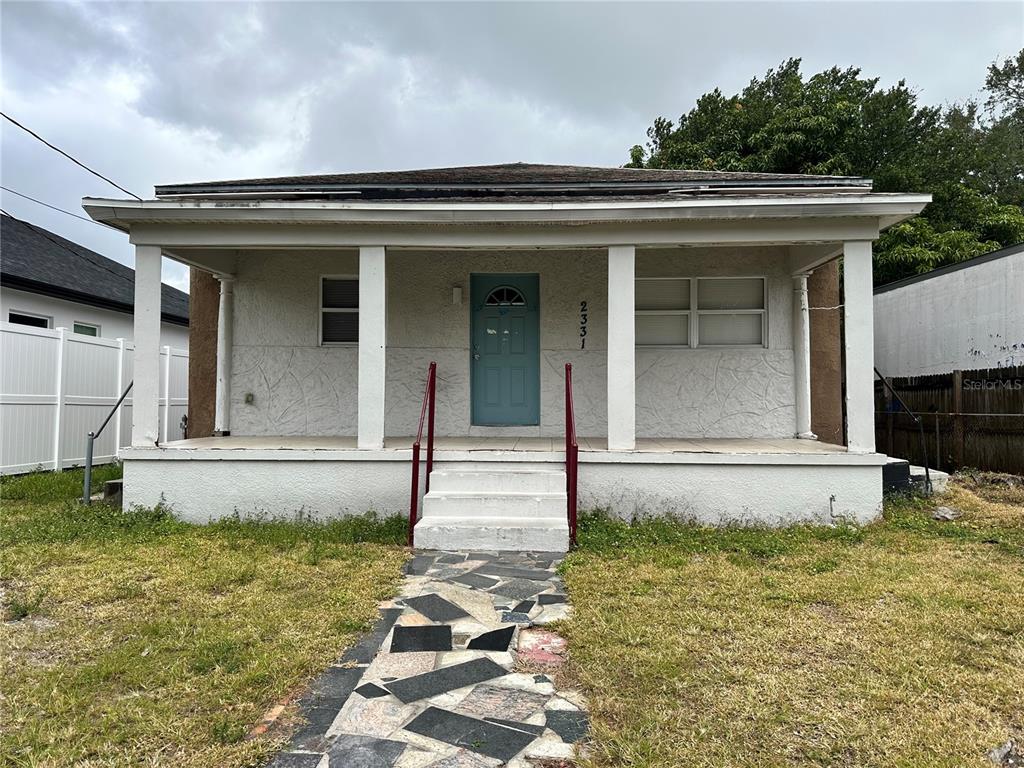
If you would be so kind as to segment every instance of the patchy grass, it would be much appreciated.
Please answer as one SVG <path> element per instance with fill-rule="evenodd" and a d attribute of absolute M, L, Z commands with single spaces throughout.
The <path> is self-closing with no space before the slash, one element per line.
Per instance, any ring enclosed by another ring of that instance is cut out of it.
<path fill-rule="evenodd" d="M 84 470 L 79 469 L 60 472 L 40 471 L 22 475 L 6 476 L 0 477 L 0 497 L 4 502 L 17 501 L 29 501 L 37 503 L 50 503 L 76 499 L 80 499 L 83 491 Z M 91 489 L 93 493 L 100 491 L 106 481 L 120 478 L 123 472 L 119 463 L 94 466 L 91 479 Z"/>
<path fill-rule="evenodd" d="M 403 521 L 366 517 L 329 523 L 230 520 L 204 527 L 181 523 L 162 509 L 121 512 L 104 506 L 55 501 L 61 487 L 79 493 L 82 474 L 69 472 L 59 479 L 32 476 L 3 482 L 4 512 L 0 527 L 4 621 L 0 628 L 0 707 L 5 715 L 0 741 L 0 765 L 63 766 L 245 766 L 257 764 L 277 747 L 274 737 L 245 738 L 264 712 L 340 655 L 376 619 L 376 603 L 396 592 L 405 555 Z"/>
<path fill-rule="evenodd" d="M 574 673 L 591 697 L 594 743 L 585 766 L 841 766 L 872 767 L 981 765 L 989 749 L 1024 735 L 1024 604 L 1024 505 L 1007 503 L 1006 486 L 960 482 L 943 499 L 897 498 L 887 501 L 884 521 L 863 528 L 711 529 L 656 519 L 632 526 L 590 515 L 581 526 L 581 548 L 568 558 L 563 572 L 577 611 L 561 628 L 569 639 Z M 965 515 L 953 524 L 933 521 L 930 514 L 936 503 L 959 507 Z"/>

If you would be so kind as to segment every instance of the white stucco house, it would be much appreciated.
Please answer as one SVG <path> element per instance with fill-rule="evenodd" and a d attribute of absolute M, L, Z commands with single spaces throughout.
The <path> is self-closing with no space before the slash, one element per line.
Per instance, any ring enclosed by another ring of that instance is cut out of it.
<path fill-rule="evenodd" d="M 1024 242 L 970 259 L 877 287 L 874 292 L 876 366 L 887 377 L 905 377 L 977 369 L 1002 368 L 1024 365 Z"/>
<path fill-rule="evenodd" d="M 152 505 L 162 500 L 184 518 L 203 520 L 239 513 L 342 515 L 372 510 L 414 514 L 416 546 L 557 550 L 567 547 L 575 489 L 580 508 L 604 507 L 621 516 L 669 513 L 704 521 L 778 524 L 797 521 L 870 520 L 880 512 L 882 456 L 874 451 L 871 244 L 880 230 L 920 212 L 928 196 L 872 193 L 869 179 L 513 164 L 158 186 L 154 200 L 85 199 L 89 216 L 129 233 L 136 252 L 135 389 L 132 447 L 124 452 L 124 503 Z M 156 400 L 161 254 L 220 277 L 216 437 L 158 444 Z M 810 432 L 807 274 L 837 257 L 844 260 L 847 447 L 819 443 Z M 436 412 L 423 431 L 425 453 L 432 420 L 435 434 L 432 473 L 411 470 L 430 362 L 436 362 Z M 572 364 L 572 419 L 567 419 L 566 363 Z M 579 467 L 566 467 L 575 431 Z"/>

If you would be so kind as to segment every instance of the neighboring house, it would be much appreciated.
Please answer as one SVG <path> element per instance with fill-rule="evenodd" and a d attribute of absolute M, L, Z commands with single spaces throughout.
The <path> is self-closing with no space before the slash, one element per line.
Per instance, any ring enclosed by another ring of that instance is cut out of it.
<path fill-rule="evenodd" d="M 0 321 L 39 328 L 66 328 L 69 333 L 112 339 L 133 337 L 134 273 L 132 269 L 33 224 L 2 214 L 0 225 Z M 185 350 L 188 346 L 189 295 L 165 284 L 162 291 L 161 345 Z"/>
<path fill-rule="evenodd" d="M 964 370 L 1024 366 L 1024 247 L 1022 243 L 879 287 L 874 290 L 875 334 L 875 364 L 885 377 L 904 377 Z"/>
<path fill-rule="evenodd" d="M 579 444 L 578 491 L 582 508 L 604 507 L 623 517 L 668 513 L 708 522 L 781 523 L 872 519 L 880 512 L 882 455 L 875 453 L 873 416 L 871 243 L 882 229 L 919 213 L 929 196 L 871 193 L 871 181 L 859 178 L 509 164 L 505 165 L 158 186 L 155 200 L 84 199 L 91 217 L 130 233 L 136 252 L 135 380 L 132 447 L 123 452 L 125 504 L 166 503 L 185 519 L 202 520 L 255 511 L 322 516 L 410 510 L 410 460 L 430 361 L 437 361 L 436 449 L 415 543 L 423 547 L 559 550 L 568 544 L 566 458 L 566 362 L 573 366 L 572 398 Z M 158 444 L 158 316 L 153 310 L 159 297 L 161 253 L 220 279 L 215 437 Z M 807 276 L 842 257 L 847 447 L 818 442 L 813 434 Z"/>

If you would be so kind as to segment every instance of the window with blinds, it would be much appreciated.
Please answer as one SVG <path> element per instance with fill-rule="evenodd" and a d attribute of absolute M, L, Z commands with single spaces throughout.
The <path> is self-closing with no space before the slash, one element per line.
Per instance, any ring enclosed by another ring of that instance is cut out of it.
<path fill-rule="evenodd" d="M 322 277 L 321 282 L 321 310 L 320 337 L 322 345 L 353 343 L 358 343 L 358 323 L 359 301 L 358 279 L 353 277 Z"/>
<path fill-rule="evenodd" d="M 721 347 L 726 346 L 766 346 L 766 280 L 762 277 L 720 278 L 638 278 L 635 282 L 635 332 L 637 346 Z"/>

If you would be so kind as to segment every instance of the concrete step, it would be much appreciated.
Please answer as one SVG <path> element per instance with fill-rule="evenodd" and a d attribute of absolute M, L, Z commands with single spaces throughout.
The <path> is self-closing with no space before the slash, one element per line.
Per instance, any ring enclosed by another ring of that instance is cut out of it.
<path fill-rule="evenodd" d="M 564 471 L 544 469 L 520 468 L 503 468 L 498 465 L 490 468 L 470 469 L 452 469 L 436 470 L 431 473 L 430 484 L 431 492 L 481 492 L 566 493 L 566 475 Z"/>
<path fill-rule="evenodd" d="M 423 497 L 423 517 L 476 518 L 480 517 L 507 518 L 553 518 L 566 517 L 567 501 L 566 493 L 525 493 L 505 491 L 499 492 L 448 492 L 435 491 L 432 485 L 431 491 Z"/>
<path fill-rule="evenodd" d="M 564 516 L 559 519 L 530 519 L 480 516 L 473 518 L 435 516 L 428 518 L 426 512 L 415 528 L 415 544 L 418 548 L 439 549 L 501 551 L 539 551 L 564 552 L 568 550 L 568 526 Z"/>

